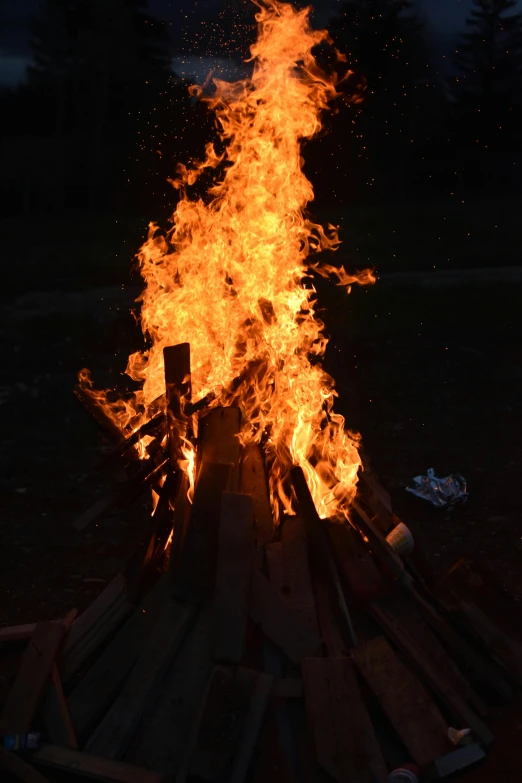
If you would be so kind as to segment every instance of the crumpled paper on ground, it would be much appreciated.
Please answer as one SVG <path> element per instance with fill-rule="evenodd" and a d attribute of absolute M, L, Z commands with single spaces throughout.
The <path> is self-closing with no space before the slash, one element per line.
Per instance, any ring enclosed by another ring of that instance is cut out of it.
<path fill-rule="evenodd" d="M 412 488 L 407 487 L 406 491 L 426 500 L 436 507 L 441 508 L 447 508 L 465 502 L 468 496 L 466 479 L 459 474 L 452 474 L 444 478 L 437 477 L 433 468 L 429 468 L 426 476 L 422 475 L 414 477 L 413 481 L 416 486 Z"/>

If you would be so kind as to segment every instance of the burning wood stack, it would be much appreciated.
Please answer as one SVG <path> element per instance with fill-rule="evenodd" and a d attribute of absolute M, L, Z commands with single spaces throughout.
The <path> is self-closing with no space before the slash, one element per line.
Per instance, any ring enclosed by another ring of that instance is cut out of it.
<path fill-rule="evenodd" d="M 383 783 L 400 763 L 413 762 L 425 777 L 443 777 L 482 758 L 493 737 L 486 724 L 485 695 L 509 700 L 522 678 L 522 646 L 516 609 L 469 564 L 460 564 L 436 587 L 415 559 L 399 556 L 385 538 L 397 524 L 388 495 L 361 465 L 358 436 L 345 430 L 343 417 L 334 412 L 335 384 L 320 365 L 327 341 L 316 313 L 312 274 L 333 275 L 341 286 L 373 281 L 369 271 L 350 276 L 343 269 L 308 261 L 312 252 L 337 246 L 337 233 L 310 222 L 303 211 L 314 193 L 301 168 L 301 139 L 314 136 L 340 77 L 320 72 L 311 49 L 327 43 L 327 34 L 310 29 L 308 13 L 274 0 L 258 3 L 259 38 L 251 50 L 255 64 L 250 78 L 232 85 L 217 81 L 214 94 L 203 96 L 217 116 L 220 142 L 207 147 L 205 161 L 177 169 L 180 198 L 170 230 L 163 234 L 153 225 L 138 258 L 146 284 L 140 318 L 150 348 L 129 358 L 128 374 L 142 386 L 130 399 L 93 391 L 84 373 L 78 395 L 113 444 L 106 459 L 124 465 L 128 479 L 75 520 L 79 533 L 115 506 L 131 503 L 150 489 L 153 509 L 141 547 L 127 567 L 79 618 L 0 630 L 6 688 L 0 715 L 0 735 L 17 736 L 41 728 L 48 742 L 25 758 L 2 751 L 0 765 L 23 781 L 40 781 L 67 772 L 96 780 L 141 783 L 207 781 Z M 188 197 L 200 174 L 215 171 L 208 198 Z"/>
<path fill-rule="evenodd" d="M 514 603 L 469 563 L 460 562 L 436 586 L 411 555 L 399 558 L 385 537 L 398 522 L 387 494 L 368 471 L 362 471 L 350 525 L 319 518 L 302 469 L 294 466 L 291 474 L 298 510 L 274 526 L 262 447 L 240 446 L 241 414 L 237 407 L 216 407 L 192 413 L 188 344 L 165 350 L 166 409 L 143 429 L 150 435 L 148 467 L 135 469 L 137 435 L 115 445 L 112 451 L 135 476 L 128 481 L 136 496 L 150 486 L 156 499 L 151 525 L 136 556 L 80 617 L 0 630 L 3 670 L 9 669 L 11 685 L 0 713 L 0 733 L 11 736 L 39 729 L 48 741 L 23 756 L 1 753 L 0 764 L 21 780 L 50 781 L 58 770 L 95 780 L 141 783 L 209 781 L 387 781 L 389 771 L 405 762 L 415 763 L 425 780 L 440 779 L 483 758 L 493 738 L 487 724 L 487 698 L 510 700 L 522 679 L 522 650 L 519 615 Z M 198 417 L 193 501 L 185 472 L 179 468 L 178 417 Z M 80 530 L 102 517 L 104 505 L 98 503 L 75 523 Z M 453 743 L 462 729 L 471 730 L 457 748 Z"/>

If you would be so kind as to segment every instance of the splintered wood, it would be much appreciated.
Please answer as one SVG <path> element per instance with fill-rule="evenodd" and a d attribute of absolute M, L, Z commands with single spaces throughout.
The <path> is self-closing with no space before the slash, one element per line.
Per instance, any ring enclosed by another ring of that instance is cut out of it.
<path fill-rule="evenodd" d="M 263 444 L 241 444 L 241 411 L 235 407 L 218 407 L 214 391 L 192 403 L 189 344 L 165 348 L 165 392 L 152 406 L 151 419 L 134 432 L 117 430 L 89 392 L 78 395 L 114 445 L 106 462 L 120 462 L 127 471 L 127 483 L 109 492 L 75 522 L 79 532 L 114 506 L 152 488 L 156 502 L 135 557 L 79 618 L 0 629 L 0 664 L 4 687 L 0 699 L 0 733 L 6 735 L 29 732 L 42 726 L 45 743 L 25 761 L 3 749 L 0 766 L 22 780 L 42 782 L 46 775 L 78 775 L 87 780 L 120 783 L 223 781 L 230 783 L 322 783 L 386 783 L 390 769 L 406 759 L 417 764 L 427 779 L 438 779 L 478 762 L 494 736 L 486 724 L 488 695 L 507 702 L 522 682 L 522 635 L 519 608 L 475 565 L 461 560 L 440 581 L 420 576 L 422 555 L 401 559 L 388 543 L 385 534 L 397 523 L 388 494 L 369 471 L 361 471 L 358 495 L 349 510 L 350 523 L 319 518 L 301 465 L 290 469 L 288 494 L 293 490 L 296 515 L 272 513 Z M 448 739 L 448 726 L 470 729 L 474 744 L 454 749 Z M 188 477 L 186 449 L 193 449 L 195 475 Z"/>

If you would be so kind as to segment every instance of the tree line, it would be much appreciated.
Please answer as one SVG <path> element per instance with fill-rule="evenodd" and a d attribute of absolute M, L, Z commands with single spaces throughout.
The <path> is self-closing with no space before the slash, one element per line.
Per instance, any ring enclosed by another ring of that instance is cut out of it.
<path fill-rule="evenodd" d="M 143 0 L 43 0 L 31 27 L 32 62 L 23 85 L 0 91 L 0 110 L 2 114 L 0 194 L 2 211 L 30 213 L 71 207 L 101 210 L 171 208 L 174 195 L 167 183 L 177 161 L 198 155 L 212 134 L 212 121 L 204 107 L 188 95 L 187 84 L 177 77 L 171 63 L 178 52 L 233 57 L 243 56 L 252 37 L 253 18 L 245 16 L 243 3 L 231 0 L 202 24 L 198 17 L 187 19 L 182 35 L 151 15 Z M 521 186 L 522 146 L 522 18 L 513 0 L 475 0 L 451 58 L 451 69 L 441 73 L 439 52 L 413 0 L 346 0 L 328 25 L 336 47 L 346 54 L 353 74 L 343 82 L 341 98 L 327 119 L 328 133 L 305 149 L 306 164 L 319 198 L 347 203 L 354 199 L 434 198 L 453 192 L 518 192 Z M 354 91 L 361 95 L 362 101 L 353 101 Z"/>

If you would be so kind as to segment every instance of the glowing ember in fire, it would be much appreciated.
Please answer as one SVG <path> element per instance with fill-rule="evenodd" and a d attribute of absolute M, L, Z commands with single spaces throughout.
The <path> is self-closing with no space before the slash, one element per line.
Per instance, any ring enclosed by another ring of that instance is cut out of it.
<path fill-rule="evenodd" d="M 172 219 L 173 225 L 165 234 L 151 223 L 148 238 L 137 256 L 146 285 L 142 298 L 142 329 L 152 342 L 151 349 L 130 356 L 126 373 L 143 384 L 132 403 L 111 407 L 121 426 L 134 428 L 151 416 L 149 405 L 165 391 L 163 347 L 189 341 L 191 348 L 193 398 L 216 392 L 215 405 L 238 404 L 242 412 L 242 443 L 263 441 L 268 463 L 272 504 L 276 520 L 282 508 L 292 513 L 292 498 L 287 474 L 294 463 L 302 466 L 321 517 L 342 517 L 354 495 L 359 464 L 358 436 L 345 431 L 343 417 L 333 411 L 334 383 L 318 362 L 328 344 L 314 310 L 315 292 L 303 282 L 312 268 L 323 275 L 335 275 L 340 285 L 374 282 L 369 271 L 353 276 L 340 269 L 310 262 L 309 256 L 320 250 L 337 248 L 338 238 L 334 228 L 324 229 L 304 216 L 304 209 L 313 196 L 312 186 L 301 169 L 301 140 L 313 137 L 321 128 L 320 114 L 336 94 L 335 79 L 320 72 L 311 49 L 328 38 L 325 31 L 313 31 L 309 24 L 309 10 L 297 11 L 291 5 L 273 0 L 263 0 L 257 14 L 258 40 L 251 48 L 254 65 L 252 78 L 234 83 L 216 81 L 213 97 L 201 96 L 215 112 L 220 142 L 208 145 L 203 162 L 178 167 L 175 185 L 181 196 Z M 216 174 L 206 200 L 190 200 L 185 189 L 210 169 Z M 194 484 L 194 450 L 188 441 L 184 453 L 189 469 L 191 492 Z"/>

